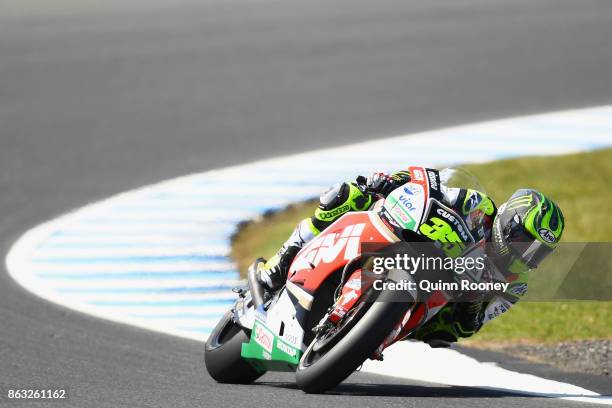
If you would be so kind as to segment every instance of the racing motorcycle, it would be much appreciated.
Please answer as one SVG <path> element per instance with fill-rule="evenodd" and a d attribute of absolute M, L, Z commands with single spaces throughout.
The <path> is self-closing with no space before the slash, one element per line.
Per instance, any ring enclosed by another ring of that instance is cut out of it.
<path fill-rule="evenodd" d="M 440 290 L 425 294 L 412 290 L 375 290 L 374 282 L 396 283 L 416 280 L 414 275 L 402 269 L 391 269 L 376 273 L 372 273 L 372 259 L 390 246 L 402 244 L 403 251 L 417 257 L 419 251 L 412 249 L 417 243 L 429 242 L 440 254 L 464 253 L 481 247 L 483 242 L 476 240 L 471 232 L 478 228 L 479 214 L 475 214 L 470 226 L 452 209 L 442 203 L 441 184 L 449 185 L 455 177 L 461 185 L 484 191 L 472 176 L 466 176 L 463 170 L 446 169 L 442 171 L 421 167 L 410 167 L 411 180 L 374 203 L 368 211 L 346 213 L 302 248 L 290 266 L 285 286 L 272 296 L 265 292 L 256 278 L 257 261 L 249 268 L 247 287 L 234 289 L 239 294 L 233 306 L 221 319 L 210 335 L 205 346 L 205 362 L 208 372 L 217 382 L 249 384 L 268 371 L 295 371 L 297 386 L 307 393 L 321 393 L 337 385 L 370 358 L 380 360 L 385 349 L 397 341 L 407 337 L 434 316 L 452 298 L 450 293 Z"/>

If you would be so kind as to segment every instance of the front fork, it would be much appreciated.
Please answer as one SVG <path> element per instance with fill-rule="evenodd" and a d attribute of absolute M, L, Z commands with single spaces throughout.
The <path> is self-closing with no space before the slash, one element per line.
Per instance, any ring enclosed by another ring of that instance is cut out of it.
<path fill-rule="evenodd" d="M 338 298 L 323 321 L 327 324 L 338 324 L 347 314 L 352 309 L 361 301 L 366 301 L 363 297 L 371 287 L 374 279 L 369 279 L 362 274 L 362 270 L 358 269 L 352 273 L 342 288 Z M 402 334 L 412 315 L 413 307 L 411 307 L 406 312 L 394 329 L 374 353 L 371 358 L 377 360 L 382 360 L 382 351 L 396 341 L 403 337 Z"/>
<path fill-rule="evenodd" d="M 440 292 L 435 292 L 423 303 L 415 303 L 409 308 L 383 342 L 377 349 L 371 357 L 373 360 L 382 360 L 382 354 L 385 349 L 398 341 L 402 340 L 428 320 L 442 307 L 446 304 L 447 300 L 445 296 Z M 321 324 L 337 324 L 345 317 L 347 313 L 361 301 L 365 301 L 361 298 L 369 291 L 374 279 L 369 279 L 362 274 L 362 270 L 359 269 L 352 273 L 342 288 L 339 296 L 329 312 L 323 320 Z"/>

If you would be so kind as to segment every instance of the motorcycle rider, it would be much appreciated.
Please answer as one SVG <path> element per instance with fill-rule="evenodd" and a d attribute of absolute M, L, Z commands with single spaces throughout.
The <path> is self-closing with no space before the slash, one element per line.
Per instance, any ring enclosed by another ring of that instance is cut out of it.
<path fill-rule="evenodd" d="M 445 347 L 461 338 L 469 337 L 478 331 L 484 324 L 505 312 L 526 293 L 528 272 L 533 269 L 554 250 L 561 237 L 564 226 L 563 214 L 558 206 L 540 192 L 530 189 L 518 189 L 498 210 L 492 200 L 485 194 L 477 190 L 449 187 L 440 182 L 441 202 L 462 214 L 468 226 L 472 225 L 474 213 L 481 217 L 480 224 L 485 227 L 475 233 L 488 242 L 488 267 L 497 269 L 510 284 L 506 292 L 485 298 L 475 298 L 449 303 L 429 321 L 409 337 L 428 343 L 431 347 Z M 281 288 L 287 277 L 288 269 L 295 256 L 305 244 L 347 212 L 367 210 L 376 199 L 385 197 L 395 189 L 411 180 L 410 171 L 402 170 L 391 174 L 375 173 L 367 179 L 360 176 L 353 182 L 337 183 L 320 196 L 319 205 L 312 217 L 302 220 L 297 226 L 289 238 L 272 258 L 258 266 L 258 279 L 268 291 L 273 292 Z M 438 170 L 426 169 L 428 173 L 439 174 Z"/>

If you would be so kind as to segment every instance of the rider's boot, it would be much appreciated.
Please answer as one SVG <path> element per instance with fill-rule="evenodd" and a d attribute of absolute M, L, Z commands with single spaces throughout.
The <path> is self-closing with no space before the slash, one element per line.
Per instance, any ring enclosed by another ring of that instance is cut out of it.
<path fill-rule="evenodd" d="M 307 242 L 315 236 L 311 227 L 311 219 L 305 219 L 299 223 L 287 241 L 281 247 L 277 253 L 271 259 L 264 263 L 262 262 L 258 264 L 257 277 L 259 281 L 269 293 L 273 293 L 283 286 L 287 278 L 288 270 L 293 260 L 297 254 L 305 244 Z"/>
<path fill-rule="evenodd" d="M 287 245 L 283 245 L 277 253 L 269 260 L 259 266 L 258 273 L 258 279 L 263 285 L 268 292 L 275 292 L 283 286 L 286 280 L 289 267 L 291 263 L 301 248 L 300 246 Z"/>

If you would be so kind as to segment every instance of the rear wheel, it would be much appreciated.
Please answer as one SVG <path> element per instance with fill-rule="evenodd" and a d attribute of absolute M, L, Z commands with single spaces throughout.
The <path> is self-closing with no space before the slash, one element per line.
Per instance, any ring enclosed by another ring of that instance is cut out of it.
<path fill-rule="evenodd" d="M 249 341 L 249 337 L 243 328 L 233 321 L 233 315 L 232 311 L 228 311 L 219 322 L 207 340 L 205 347 L 205 364 L 208 372 L 217 382 L 244 384 L 252 382 L 261 376 L 264 372 L 259 372 L 248 363 L 241 356 L 241 344 Z"/>

